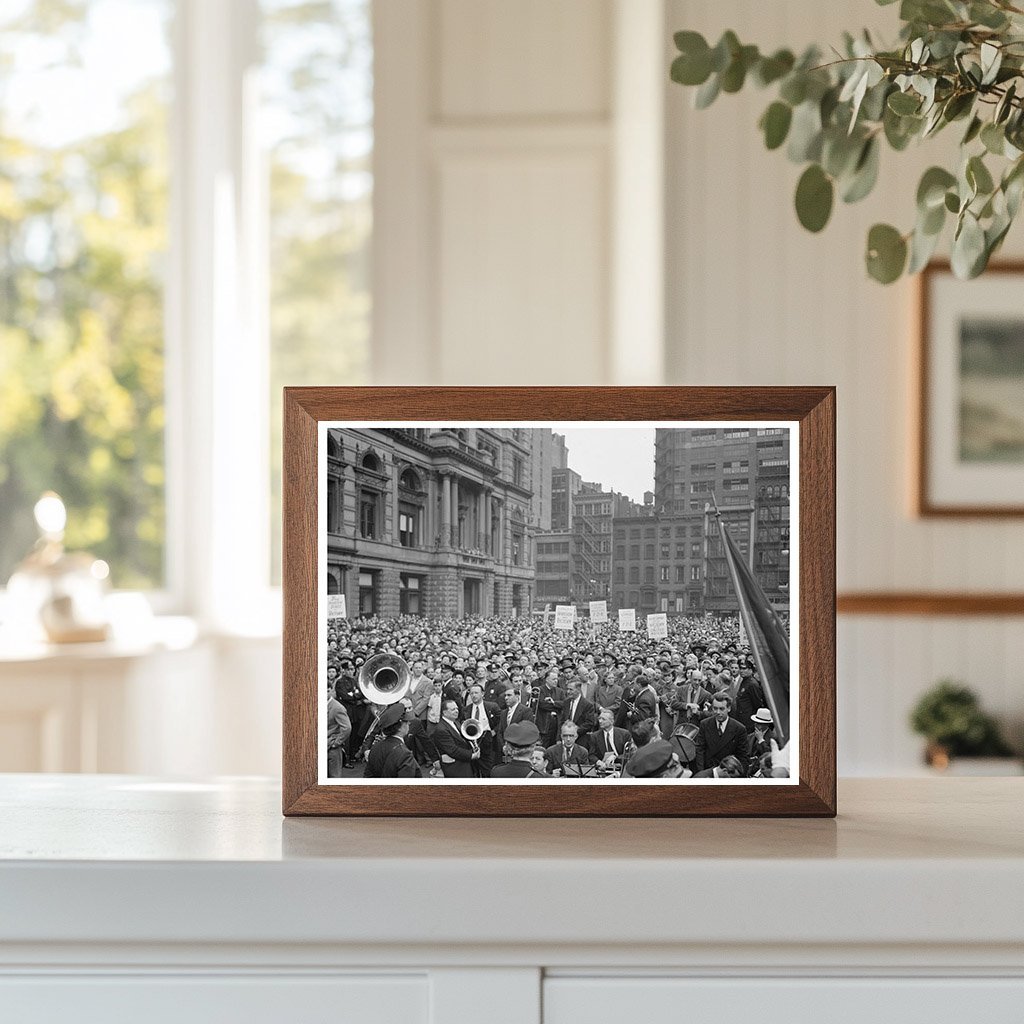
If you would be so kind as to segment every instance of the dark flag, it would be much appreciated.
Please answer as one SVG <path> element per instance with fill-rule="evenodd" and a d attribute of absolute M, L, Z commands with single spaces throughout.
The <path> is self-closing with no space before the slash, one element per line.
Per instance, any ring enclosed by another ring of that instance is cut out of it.
<path fill-rule="evenodd" d="M 775 722 L 775 738 L 780 749 L 789 742 L 790 676 L 788 635 L 784 625 L 765 595 L 754 574 L 736 547 L 716 506 L 716 516 L 733 585 L 738 598 L 741 619 L 764 686 L 764 692 Z"/>

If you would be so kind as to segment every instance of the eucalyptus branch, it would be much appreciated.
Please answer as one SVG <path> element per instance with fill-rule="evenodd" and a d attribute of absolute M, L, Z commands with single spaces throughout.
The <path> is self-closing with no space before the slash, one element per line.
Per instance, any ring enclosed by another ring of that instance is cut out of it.
<path fill-rule="evenodd" d="M 930 167 L 921 178 L 916 194 L 914 226 L 908 232 L 878 223 L 867 234 L 866 267 L 872 277 L 885 284 L 923 268 L 933 255 L 948 220 L 955 222 L 951 263 L 961 278 L 981 274 L 1024 202 L 1024 49 L 1020 24 L 1010 18 L 1024 11 L 1009 0 L 992 0 L 990 6 L 956 0 L 902 0 L 899 10 L 902 23 L 897 46 L 888 50 L 876 48 L 866 33 L 858 40 L 847 34 L 843 49 L 831 48 L 837 59 L 822 62 L 817 47 L 798 58 L 788 49 L 765 55 L 727 30 L 713 47 L 698 33 L 683 30 L 674 37 L 680 55 L 672 62 L 671 78 L 682 85 L 696 87 L 696 106 L 706 109 L 723 93 L 739 92 L 750 81 L 777 93 L 758 123 L 769 151 L 784 147 L 789 160 L 804 166 L 795 193 L 795 211 L 801 224 L 813 233 L 824 229 L 831 216 L 837 194 L 846 203 L 858 202 L 872 192 L 880 172 L 879 151 L 884 142 L 898 152 L 960 120 L 965 127 L 956 168 Z"/>

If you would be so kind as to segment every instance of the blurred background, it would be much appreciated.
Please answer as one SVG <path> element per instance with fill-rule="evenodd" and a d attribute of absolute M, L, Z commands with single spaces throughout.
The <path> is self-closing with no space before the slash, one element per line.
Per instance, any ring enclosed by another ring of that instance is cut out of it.
<path fill-rule="evenodd" d="M 921 773 L 923 742 L 908 716 L 922 694 L 943 677 L 969 684 L 1018 751 L 1024 738 L 1024 619 L 1013 615 L 912 614 L 855 595 L 1022 592 L 1024 525 L 1019 519 L 917 520 L 911 510 L 915 281 L 880 287 L 863 273 L 863 236 L 875 220 L 899 222 L 942 138 L 883 166 L 884 188 L 860 206 L 841 208 L 821 237 L 801 231 L 791 208 L 798 168 L 764 150 L 755 124 L 767 100 L 752 89 L 695 112 L 690 93 L 668 82 L 672 30 L 690 27 L 716 39 L 726 27 L 766 48 L 830 41 L 865 24 L 895 35 L 894 19 L 868 1 L 635 0 L 6 0 L 0 12 L 0 582 L 11 577 L 38 537 L 32 509 L 43 491 L 59 492 L 68 510 L 64 546 L 102 558 L 118 601 L 113 638 L 93 644 L 44 644 L 20 627 L 14 587 L 0 601 L 0 770 L 278 775 L 280 768 L 280 389 L 293 384 L 835 384 L 839 389 L 839 772 L 850 776 Z M 1020 236 L 1011 231 L 1005 252 L 1020 255 Z"/>

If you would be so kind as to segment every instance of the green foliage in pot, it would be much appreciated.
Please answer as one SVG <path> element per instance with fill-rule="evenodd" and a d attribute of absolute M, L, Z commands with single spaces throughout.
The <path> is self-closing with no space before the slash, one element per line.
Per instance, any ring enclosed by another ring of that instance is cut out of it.
<path fill-rule="evenodd" d="M 962 279 L 977 277 L 1001 245 L 1024 197 L 1024 9 L 1009 0 L 901 0 L 899 43 L 879 47 L 865 30 L 858 39 L 848 33 L 830 56 L 813 46 L 798 56 L 786 48 L 767 55 L 727 30 L 713 47 L 698 32 L 682 31 L 674 34 L 679 56 L 672 62 L 671 79 L 696 89 L 695 106 L 706 109 L 721 93 L 735 93 L 749 83 L 775 92 L 758 123 L 769 151 L 784 146 L 789 160 L 807 165 L 796 186 L 795 203 L 798 220 L 810 232 L 822 231 L 830 218 L 836 197 L 849 204 L 869 195 L 878 180 L 880 151 L 884 143 L 898 152 L 955 124 L 962 133 L 958 166 L 928 168 L 918 186 L 913 227 L 906 231 L 878 223 L 869 230 L 865 257 L 868 274 L 884 285 L 922 269 L 933 255 L 947 223 L 953 223 L 952 269 Z M 897 0 L 875 0 L 882 7 Z"/>
<path fill-rule="evenodd" d="M 978 699 L 972 690 L 953 681 L 944 680 L 923 695 L 911 714 L 910 723 L 914 731 L 945 750 L 952 756 L 1011 756 L 1013 752 L 1003 739 L 993 718 L 981 710 Z"/>

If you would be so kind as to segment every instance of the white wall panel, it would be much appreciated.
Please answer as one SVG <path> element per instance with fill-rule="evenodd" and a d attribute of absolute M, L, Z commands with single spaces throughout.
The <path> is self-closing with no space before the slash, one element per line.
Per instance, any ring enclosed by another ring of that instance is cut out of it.
<path fill-rule="evenodd" d="M 917 180 L 926 166 L 946 159 L 959 134 L 954 131 L 901 154 L 883 151 L 881 185 L 868 199 L 851 207 L 838 202 L 829 226 L 817 237 L 802 230 L 796 219 L 791 199 L 800 170 L 780 152 L 765 152 L 756 123 L 773 93 L 749 87 L 736 96 L 720 96 L 708 111 L 693 110 L 692 90 L 666 85 L 666 377 L 671 384 L 835 384 L 838 389 L 838 574 L 840 590 L 1024 590 L 1024 521 L 931 521 L 914 519 L 909 512 L 914 308 L 914 283 L 906 280 L 885 289 L 866 278 L 862 257 L 867 229 L 879 220 L 910 228 Z M 897 773 L 916 769 L 920 744 L 906 727 L 906 714 L 922 690 L 947 674 L 964 679 L 1017 731 L 1024 716 L 1024 693 L 1019 670 L 1024 652 L 1024 621 L 1017 618 L 917 620 L 840 619 L 839 667 L 840 769 L 847 773 Z M 836 42 L 843 30 L 870 26 L 879 40 L 895 38 L 895 8 L 879 9 L 860 0 L 783 0 L 769 5 L 739 1 L 668 0 L 666 31 L 695 28 L 714 42 L 727 27 L 764 48 Z M 1007 240 L 1006 255 L 1024 252 L 1020 227 Z"/>
<path fill-rule="evenodd" d="M 607 282 L 602 254 L 607 250 L 606 153 L 590 152 L 452 156 L 441 161 L 438 208 L 442 211 L 439 238 L 441 378 L 446 384 L 551 384 L 600 383 L 603 370 L 600 355 L 581 362 L 579 354 L 607 335 Z"/>
<path fill-rule="evenodd" d="M 439 119 L 491 119 L 513 117 L 606 116 L 609 108 L 610 86 L 610 23 L 609 0 L 453 0 L 440 0 L 437 32 Z"/>

